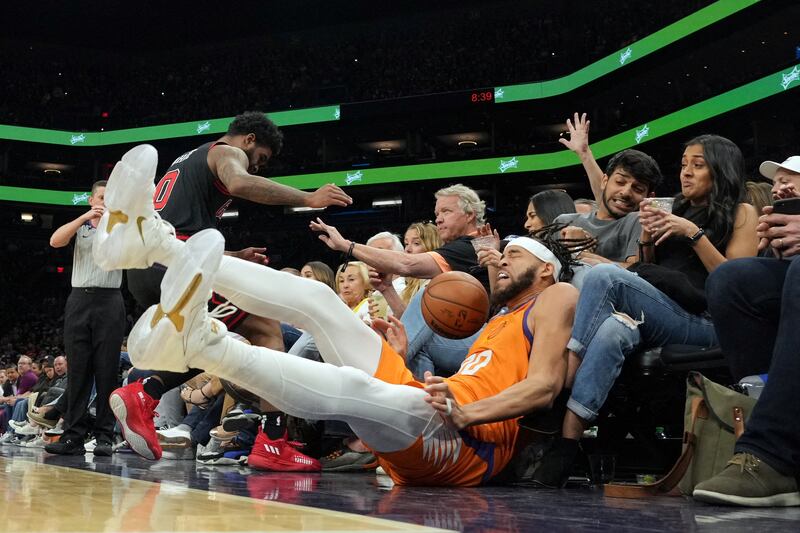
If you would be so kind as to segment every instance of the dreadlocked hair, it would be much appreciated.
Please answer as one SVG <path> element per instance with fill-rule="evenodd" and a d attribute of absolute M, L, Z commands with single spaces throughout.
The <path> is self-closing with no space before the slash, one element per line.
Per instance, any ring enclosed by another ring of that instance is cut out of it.
<path fill-rule="evenodd" d="M 573 267 L 580 264 L 572 258 L 584 250 L 590 249 L 596 246 L 596 239 L 592 238 L 582 239 L 565 239 L 561 237 L 561 230 L 568 225 L 554 223 L 545 226 L 531 233 L 530 237 L 535 239 L 548 248 L 554 254 L 561 264 L 562 268 L 559 281 L 570 282 L 574 274 Z"/>

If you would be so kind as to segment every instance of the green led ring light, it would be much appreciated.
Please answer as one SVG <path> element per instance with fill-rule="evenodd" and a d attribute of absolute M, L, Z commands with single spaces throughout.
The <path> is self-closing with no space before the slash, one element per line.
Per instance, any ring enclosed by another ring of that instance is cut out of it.
<path fill-rule="evenodd" d="M 545 98 L 566 93 L 608 74 L 671 44 L 689 35 L 761 1 L 762 0 L 720 0 L 640 40 L 633 44 L 566 76 L 548 81 L 514 85 L 495 88 L 495 101 L 497 104 Z"/>
<path fill-rule="evenodd" d="M 498 87 L 494 89 L 495 103 L 503 103 L 544 98 L 568 92 L 610 73 L 632 62 L 761 1 L 757 0 L 720 0 L 638 41 L 625 49 L 614 53 L 566 76 L 549 81 Z M 225 132 L 233 117 L 229 117 L 147 127 L 99 132 L 73 132 L 4 125 L 0 125 L 0 139 L 82 147 L 147 142 L 170 138 L 194 136 Z M 334 121 L 340 119 L 340 105 L 269 113 L 270 118 L 279 126 L 287 126 Z"/>
<path fill-rule="evenodd" d="M 451 162 L 346 171 L 275 177 L 273 181 L 303 189 L 314 189 L 328 183 L 334 183 L 341 186 L 351 186 L 423 180 L 444 179 L 550 170 L 580 164 L 578 157 L 567 149 L 557 152 L 501 158 L 491 158 L 462 162 Z M 791 69 L 778 72 L 651 121 L 592 144 L 592 151 L 598 159 L 625 149 L 636 146 L 738 108 L 800 86 L 800 63 Z M 0 200 L 59 205 L 85 205 L 88 193 L 5 187 L 0 187 Z"/>

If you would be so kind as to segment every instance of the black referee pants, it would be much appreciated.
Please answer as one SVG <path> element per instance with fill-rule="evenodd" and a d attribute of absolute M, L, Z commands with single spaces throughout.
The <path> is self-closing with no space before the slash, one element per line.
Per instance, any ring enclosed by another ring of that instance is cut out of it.
<path fill-rule="evenodd" d="M 83 440 L 90 431 L 88 408 L 93 384 L 96 388 L 96 415 L 94 434 L 98 441 L 113 442 L 114 417 L 109 406 L 109 394 L 117 387 L 121 345 L 126 329 L 126 312 L 120 289 L 92 288 L 73 288 L 65 308 L 64 331 L 64 343 L 68 362 L 67 409 L 64 415 L 64 432 L 62 439 Z"/>

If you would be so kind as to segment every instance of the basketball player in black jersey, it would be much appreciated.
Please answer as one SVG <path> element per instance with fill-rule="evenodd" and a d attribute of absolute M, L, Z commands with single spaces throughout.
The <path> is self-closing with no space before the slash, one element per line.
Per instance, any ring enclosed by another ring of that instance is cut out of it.
<path fill-rule="evenodd" d="M 337 186 L 330 184 L 311 192 L 302 191 L 256 175 L 282 147 L 283 134 L 262 112 L 246 112 L 235 117 L 226 134 L 215 142 L 207 143 L 178 157 L 156 185 L 153 203 L 161 218 L 174 226 L 177 238 L 184 240 L 204 229 L 216 227 L 217 221 L 236 197 L 263 204 L 313 207 L 348 206 L 353 200 Z M 163 393 L 183 383 L 201 372 L 175 373 L 136 370 L 133 379 L 144 379 L 112 392 L 111 406 L 133 450 L 146 458 L 158 459 L 162 452 L 152 421 L 152 412 Z M 228 314 L 222 319 L 230 329 L 241 335 L 253 344 L 283 351 L 284 347 L 279 322 L 248 314 L 234 307 L 221 296 L 214 293 L 208 307 L 224 306 Z M 128 270 L 128 287 L 143 310 L 159 302 L 160 284 L 167 267 L 155 263 L 151 268 Z M 244 250 L 225 254 L 260 263 L 267 263 L 263 248 L 248 248 Z M 193 399 L 200 403 L 203 398 Z"/>

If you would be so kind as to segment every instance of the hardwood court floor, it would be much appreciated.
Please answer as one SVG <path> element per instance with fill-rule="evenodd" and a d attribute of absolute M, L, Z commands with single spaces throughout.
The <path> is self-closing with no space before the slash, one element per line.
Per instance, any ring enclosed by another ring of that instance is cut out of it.
<path fill-rule="evenodd" d="M 243 467 L 208 467 L 189 460 L 164 460 L 154 463 L 126 453 L 109 458 L 51 456 L 40 450 L 1 446 L 0 451 L 0 532 L 68 531 L 394 531 L 430 531 L 434 528 L 465 531 L 695 531 L 748 532 L 758 529 L 771 532 L 800 531 L 800 508 L 780 509 L 750 509 L 707 506 L 682 498 L 661 498 L 643 501 L 606 499 L 599 491 L 583 488 L 555 491 L 537 490 L 521 486 L 472 489 L 394 488 L 388 478 L 371 474 L 302 474 L 255 472 Z"/>

